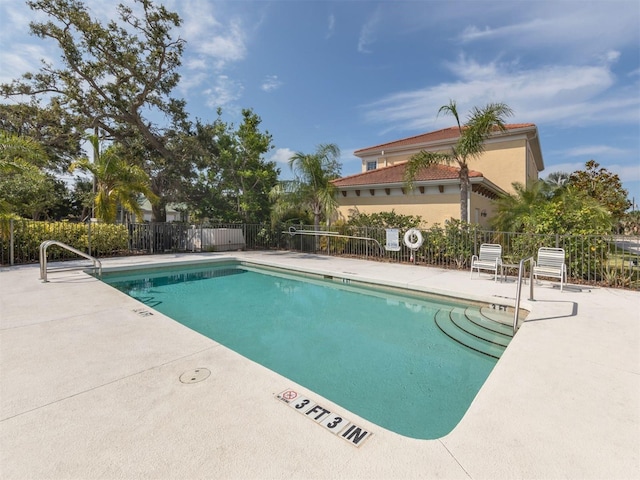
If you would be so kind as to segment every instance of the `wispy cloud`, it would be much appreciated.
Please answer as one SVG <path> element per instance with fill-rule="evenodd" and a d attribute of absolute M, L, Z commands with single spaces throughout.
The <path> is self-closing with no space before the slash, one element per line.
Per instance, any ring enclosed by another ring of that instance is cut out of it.
<path fill-rule="evenodd" d="M 237 18 L 219 18 L 214 11 L 214 7 L 219 4 L 200 1 L 181 4 L 181 14 L 185 20 L 181 29 L 181 34 L 187 42 L 189 50 L 199 56 L 206 67 L 220 71 L 231 63 L 243 60 L 247 54 L 247 34 L 241 20 Z M 192 63 L 192 67 L 197 65 Z"/>
<path fill-rule="evenodd" d="M 212 108 L 215 108 L 230 104 L 240 98 L 244 89 L 242 84 L 230 78 L 226 75 L 220 75 L 215 78 L 214 84 L 205 89 L 203 93 L 206 97 L 206 105 Z"/>
<path fill-rule="evenodd" d="M 371 53 L 369 46 L 375 42 L 375 34 L 381 18 L 380 7 L 377 7 L 361 28 L 357 48 L 358 52 L 365 53 Z"/>
<path fill-rule="evenodd" d="M 476 12 L 477 18 L 468 17 L 460 22 L 470 21 L 459 33 L 458 40 L 465 45 L 478 44 L 495 50 L 521 52 L 529 52 L 542 49 L 552 56 L 564 56 L 577 63 L 602 52 L 619 50 L 623 45 L 636 44 L 638 40 L 637 31 L 640 11 L 636 2 L 622 0 L 611 3 L 603 2 L 590 2 L 583 8 L 576 9 L 574 2 L 531 2 L 528 9 L 523 10 L 509 2 L 494 4 L 486 13 Z M 501 19 L 509 19 L 510 23 L 498 23 Z"/>
<path fill-rule="evenodd" d="M 376 101 L 364 106 L 365 118 L 371 122 L 387 124 L 387 129 L 414 130 L 430 128 L 437 124 L 449 124 L 452 120 L 436 119 L 437 110 L 450 99 L 456 100 L 462 113 L 474 106 L 481 106 L 489 102 L 497 101 L 506 103 L 515 111 L 515 117 L 511 120 L 559 125 L 587 125 L 604 121 L 621 124 L 637 123 L 640 106 L 640 96 L 611 88 L 617 84 L 609 63 L 588 65 L 544 65 L 534 69 L 525 69 L 516 63 L 480 63 L 461 56 L 457 62 L 448 64 L 449 70 L 457 77 L 456 81 L 438 84 L 420 89 L 392 93 Z"/>
<path fill-rule="evenodd" d="M 630 154 L 626 150 L 606 145 L 587 145 L 566 150 L 564 154 L 569 157 L 600 156 L 606 156 L 613 157 Z"/>
<path fill-rule="evenodd" d="M 24 74 L 28 72 L 34 72 L 40 69 L 42 60 L 48 63 L 53 63 L 53 56 L 50 52 L 39 46 L 24 44 L 22 45 L 14 45 L 15 48 L 8 50 L 0 50 L 0 64 L 2 67 L 0 70 L 0 82 L 7 83 L 19 78 Z"/>
<path fill-rule="evenodd" d="M 264 79 L 260 88 L 266 92 L 271 92 L 281 87 L 283 83 L 279 79 L 277 75 L 269 75 Z"/>
<path fill-rule="evenodd" d="M 332 37 L 335 31 L 335 25 L 336 21 L 335 16 L 334 14 L 330 14 L 328 18 L 328 25 L 326 37 L 327 39 Z"/>

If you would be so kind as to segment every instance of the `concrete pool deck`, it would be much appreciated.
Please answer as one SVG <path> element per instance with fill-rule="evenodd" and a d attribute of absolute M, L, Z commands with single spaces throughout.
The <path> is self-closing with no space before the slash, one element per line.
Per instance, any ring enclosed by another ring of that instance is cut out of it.
<path fill-rule="evenodd" d="M 416 440 L 395 434 L 367 421 L 278 374 L 252 362 L 77 270 L 49 273 L 49 283 L 40 282 L 38 265 L 0 268 L 0 479 L 174 478 L 179 479 L 374 479 L 446 478 L 457 479 L 640 479 L 640 292 L 604 288 L 568 289 L 561 293 L 550 281 L 535 285 L 535 301 L 527 302 L 528 288 L 523 288 L 523 302 L 533 309 L 457 427 L 449 434 L 437 440 Z M 488 273 L 469 279 L 470 272 L 282 252 L 231 252 L 104 259 L 103 266 L 146 265 L 195 259 L 236 258 L 355 279 L 375 281 L 510 303 L 515 296 L 515 282 L 495 283 Z M 355 447 L 275 398 L 289 387 L 373 432 L 363 445 Z M 205 381 L 183 384 L 180 375 L 201 368 L 212 372 Z"/>

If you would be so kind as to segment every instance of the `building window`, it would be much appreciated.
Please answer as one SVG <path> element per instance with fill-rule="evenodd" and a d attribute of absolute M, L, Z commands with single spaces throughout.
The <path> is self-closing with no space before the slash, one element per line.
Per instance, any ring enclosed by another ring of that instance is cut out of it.
<path fill-rule="evenodd" d="M 367 165 L 366 169 L 367 171 L 374 170 L 377 168 L 377 161 L 370 161 L 366 163 L 368 164 Z"/>

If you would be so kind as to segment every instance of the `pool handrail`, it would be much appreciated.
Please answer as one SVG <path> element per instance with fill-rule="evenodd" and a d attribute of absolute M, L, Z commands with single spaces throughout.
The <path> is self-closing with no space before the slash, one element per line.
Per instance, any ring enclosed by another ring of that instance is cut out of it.
<path fill-rule="evenodd" d="M 52 245 L 55 245 L 70 251 L 93 262 L 94 272 L 97 267 L 99 277 L 102 277 L 102 265 L 100 261 L 94 257 L 83 252 L 62 242 L 54 240 L 46 240 L 41 243 L 39 249 L 40 275 L 40 279 L 47 283 L 47 248 Z"/>
<path fill-rule="evenodd" d="M 288 231 L 284 231 L 281 233 L 287 233 L 292 236 L 297 235 L 325 236 L 344 238 L 349 238 L 370 241 L 374 242 L 380 250 L 380 253 L 384 255 L 385 250 L 377 240 L 373 238 L 347 235 L 340 234 L 339 232 L 312 230 L 296 229 L 295 227 L 291 226 Z"/>
<path fill-rule="evenodd" d="M 524 266 L 527 261 L 531 262 L 533 266 L 534 258 L 535 257 L 531 256 L 524 259 L 521 259 L 519 263 L 516 296 L 516 300 L 514 313 L 513 330 L 514 336 L 519 327 L 518 325 L 518 321 L 520 302 L 522 286 L 523 270 Z M 534 288 L 533 284 L 534 280 L 533 273 L 533 268 L 530 268 L 529 277 L 530 291 L 529 298 L 530 302 L 534 300 Z"/>

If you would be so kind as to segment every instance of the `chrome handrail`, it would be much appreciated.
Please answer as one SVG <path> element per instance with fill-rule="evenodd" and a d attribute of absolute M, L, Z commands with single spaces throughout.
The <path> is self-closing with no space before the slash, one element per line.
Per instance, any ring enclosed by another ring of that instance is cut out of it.
<path fill-rule="evenodd" d="M 348 238 L 370 241 L 374 242 L 380 250 L 381 254 L 384 254 L 385 250 L 377 240 L 373 238 L 367 237 L 353 236 L 340 234 L 339 232 L 309 230 L 302 229 L 298 231 L 295 227 L 291 226 L 288 231 L 284 231 L 280 233 L 287 233 L 292 236 L 297 235 L 325 236 L 333 237 Z"/>
<path fill-rule="evenodd" d="M 102 266 L 99 260 L 62 242 L 52 240 L 48 240 L 41 243 L 39 248 L 40 278 L 45 282 L 47 282 L 47 248 L 52 245 L 56 245 L 72 252 L 87 259 L 92 261 L 94 269 L 98 268 L 98 275 L 102 277 Z"/>
<path fill-rule="evenodd" d="M 532 262 L 531 267 L 533 267 L 534 257 L 533 256 L 520 260 L 519 264 L 517 285 L 516 298 L 514 317 L 513 328 L 514 336 L 518 329 L 518 318 L 520 303 L 523 272 L 524 264 L 528 261 Z M 534 301 L 533 273 L 533 269 L 534 268 L 530 268 L 529 276 L 530 292 L 530 296 L 529 300 Z"/>

